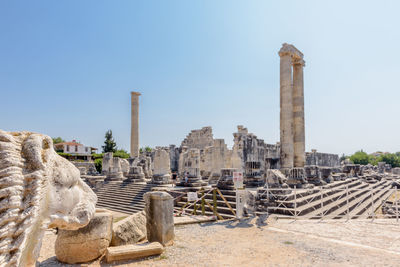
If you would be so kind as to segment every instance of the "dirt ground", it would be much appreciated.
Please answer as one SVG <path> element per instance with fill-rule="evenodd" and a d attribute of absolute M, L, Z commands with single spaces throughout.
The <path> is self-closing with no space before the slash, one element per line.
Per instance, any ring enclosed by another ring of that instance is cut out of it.
<path fill-rule="evenodd" d="M 241 221 L 222 221 L 218 222 L 177 226 L 175 230 L 176 237 L 174 246 L 168 247 L 162 255 L 141 260 L 111 264 L 105 264 L 98 260 L 85 266 L 399 266 L 400 258 L 400 224 L 393 220 L 382 220 L 368 221 L 354 220 L 349 222 L 337 221 L 305 221 L 277 220 L 273 218 L 263 221 L 259 218 L 251 218 Z M 54 255 L 54 242 L 56 237 L 54 232 L 47 231 L 44 239 L 38 266 L 67 266 L 64 264 L 58 263 Z"/>

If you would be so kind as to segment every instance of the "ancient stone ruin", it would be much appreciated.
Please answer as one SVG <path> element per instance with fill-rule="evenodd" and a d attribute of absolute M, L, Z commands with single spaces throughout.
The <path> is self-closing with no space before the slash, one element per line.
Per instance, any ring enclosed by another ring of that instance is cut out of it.
<path fill-rule="evenodd" d="M 0 259 L 0 266 L 34 266 L 41 246 L 41 241 L 44 231 L 47 227 L 71 230 L 81 228 L 88 224 L 94 213 L 97 197 L 89 187 L 80 178 L 80 172 L 72 163 L 61 157 L 54 151 L 52 139 L 46 135 L 28 132 L 7 132 L 0 130 L 0 182 L 1 186 L 0 195 L 0 246 L 1 250 Z"/>
<path fill-rule="evenodd" d="M 355 185 L 371 189 L 387 187 L 390 179 L 395 179 L 400 171 L 394 169 L 391 175 L 391 167 L 384 163 L 379 163 L 377 167 L 369 166 L 362 166 L 345 162 L 341 165 L 338 155 L 320 152 L 314 149 L 309 152 L 305 152 L 305 129 L 303 69 L 305 65 L 303 53 L 293 45 L 284 43 L 278 53 L 280 60 L 280 142 L 267 142 L 253 134 L 244 125 L 238 125 L 233 135 L 233 147 L 228 147 L 224 139 L 214 137 L 212 127 L 208 126 L 190 131 L 182 141 L 180 146 L 173 145 L 157 147 L 151 152 L 139 152 L 138 110 L 140 93 L 132 93 L 131 157 L 128 161 L 129 167 L 127 172 L 123 170 L 122 161 L 114 159 L 109 154 L 103 158 L 103 172 L 112 183 L 105 183 L 98 191 L 101 205 L 118 210 L 129 210 L 143 206 L 138 199 L 136 207 L 126 204 L 117 204 L 115 199 L 110 199 L 110 192 L 118 192 L 122 195 L 118 203 L 125 203 L 123 198 L 129 199 L 129 194 L 149 190 L 154 187 L 161 186 L 163 190 L 183 192 L 219 188 L 229 201 L 233 201 L 234 189 L 233 172 L 243 173 L 244 186 L 250 191 L 260 193 L 256 198 L 259 211 L 266 209 L 272 212 L 286 212 L 279 209 L 272 209 L 271 206 L 278 205 L 277 199 L 272 199 L 263 193 L 269 190 L 277 190 L 276 194 L 283 198 L 291 197 L 298 194 L 304 198 L 307 193 L 293 193 L 297 190 L 305 190 L 305 192 L 315 192 L 327 188 L 334 190 L 343 190 L 344 183 L 350 187 Z M 310 193 L 312 199 L 318 199 Z M 115 182 L 121 183 L 118 187 Z M 179 201 L 175 205 L 181 205 Z M 123 196 L 125 190 L 127 195 Z"/>
<path fill-rule="evenodd" d="M 154 158 L 153 161 L 154 167 L 152 183 L 159 184 L 167 184 L 171 183 L 171 173 L 170 160 L 169 153 L 166 151 L 162 149 L 156 149 L 154 154 Z"/>

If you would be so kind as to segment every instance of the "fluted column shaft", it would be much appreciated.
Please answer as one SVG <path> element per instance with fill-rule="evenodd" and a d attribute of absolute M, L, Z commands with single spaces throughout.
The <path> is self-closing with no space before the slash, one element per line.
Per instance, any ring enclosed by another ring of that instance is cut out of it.
<path fill-rule="evenodd" d="M 304 110 L 304 87 L 303 74 L 304 60 L 297 60 L 293 65 L 293 124 L 294 130 L 293 134 L 294 144 L 294 167 L 304 167 L 305 163 L 305 133 Z"/>
<path fill-rule="evenodd" d="M 131 92 L 131 137 L 130 152 L 130 156 L 133 157 L 138 157 L 139 155 L 139 97 L 141 94 L 137 92 Z"/>
<path fill-rule="evenodd" d="M 293 144 L 293 115 L 292 78 L 292 61 L 290 53 L 280 53 L 280 120 L 280 132 L 281 154 L 281 168 L 286 169 L 293 167 L 293 158 L 294 153 Z"/>

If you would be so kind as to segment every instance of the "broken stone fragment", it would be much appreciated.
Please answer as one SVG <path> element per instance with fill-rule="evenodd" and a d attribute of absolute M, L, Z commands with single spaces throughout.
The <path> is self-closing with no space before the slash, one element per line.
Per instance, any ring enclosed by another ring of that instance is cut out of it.
<path fill-rule="evenodd" d="M 57 259 L 62 262 L 71 264 L 91 261 L 104 254 L 111 241 L 112 235 L 112 221 L 113 219 L 112 214 L 105 212 L 97 213 L 95 215 L 88 225 L 80 229 L 72 231 L 66 230 L 61 230 L 59 231 L 55 245 L 55 251 Z"/>
<path fill-rule="evenodd" d="M 138 242 L 146 239 L 146 216 L 144 211 L 140 211 L 114 224 L 113 227 L 111 246 L 118 246 L 130 244 L 134 244 Z"/>
<path fill-rule="evenodd" d="M 107 248 L 106 255 L 106 260 L 108 263 L 113 261 L 138 259 L 141 258 L 156 255 L 160 255 L 164 250 L 163 246 L 157 242 L 149 243 L 134 245 L 127 245 L 123 246 L 111 247 Z"/>

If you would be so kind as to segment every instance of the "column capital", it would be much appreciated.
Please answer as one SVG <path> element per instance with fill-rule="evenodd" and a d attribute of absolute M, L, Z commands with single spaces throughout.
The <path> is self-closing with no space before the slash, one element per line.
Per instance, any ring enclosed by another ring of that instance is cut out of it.
<path fill-rule="evenodd" d="M 131 95 L 135 95 L 140 96 L 141 94 L 142 93 L 138 92 L 131 91 Z"/>
<path fill-rule="evenodd" d="M 303 54 L 294 46 L 290 44 L 284 43 L 283 43 L 281 48 L 278 53 L 280 57 L 284 56 L 289 55 L 293 58 L 296 59 L 301 59 L 303 58 Z"/>
<path fill-rule="evenodd" d="M 305 65 L 305 61 L 303 59 L 299 58 L 298 59 L 294 59 L 292 62 L 293 66 L 298 65 L 300 65 L 304 67 Z"/>

